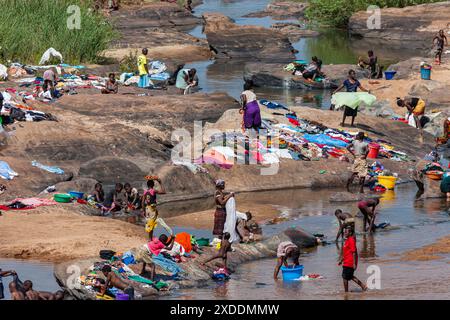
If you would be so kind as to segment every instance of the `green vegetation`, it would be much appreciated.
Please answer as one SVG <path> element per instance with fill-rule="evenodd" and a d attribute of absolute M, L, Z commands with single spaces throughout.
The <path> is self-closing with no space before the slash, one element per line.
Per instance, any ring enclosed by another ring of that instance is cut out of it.
<path fill-rule="evenodd" d="M 358 11 L 365 10 L 371 5 L 375 5 L 381 8 L 388 7 L 402 7 L 426 3 L 438 2 L 443 0 L 310 0 L 310 5 L 306 12 L 306 17 L 312 21 L 315 21 L 321 24 L 336 27 L 344 27 L 347 25 L 348 21 L 352 14 Z"/>
<path fill-rule="evenodd" d="M 84 0 L 0 0 L 0 62 L 12 61 L 24 63 L 37 63 L 42 55 L 48 48 L 52 47 L 61 52 L 65 62 L 71 63 L 90 62 L 97 62 L 101 51 L 107 49 L 109 44 L 117 35 L 113 28 L 101 14 L 92 12 L 91 8 L 92 2 Z M 80 29 L 68 28 L 68 23 L 73 22 L 74 11 L 67 11 L 69 7 L 75 5 L 80 8 Z"/>

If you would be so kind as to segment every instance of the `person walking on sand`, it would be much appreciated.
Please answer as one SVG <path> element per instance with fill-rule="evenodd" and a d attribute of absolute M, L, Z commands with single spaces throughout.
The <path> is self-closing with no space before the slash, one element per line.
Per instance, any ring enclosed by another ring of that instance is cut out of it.
<path fill-rule="evenodd" d="M 433 38 L 433 45 L 437 46 L 436 47 L 435 63 L 439 65 L 441 64 L 442 58 L 442 54 L 446 45 L 448 45 L 448 41 L 447 38 L 444 33 L 444 30 L 439 30 L 438 34 Z"/>
<path fill-rule="evenodd" d="M 348 79 L 345 80 L 333 93 L 333 95 L 340 91 L 341 90 L 345 87 L 346 88 L 346 92 L 357 92 L 358 88 L 362 91 L 370 93 L 370 90 L 365 89 L 361 84 L 356 78 L 356 73 L 353 69 L 348 72 Z M 351 108 L 347 106 L 345 106 L 344 110 L 343 119 L 341 125 L 345 127 L 345 121 L 347 116 L 352 117 L 351 125 L 353 128 L 354 124 L 354 121 L 357 115 L 358 110 L 358 106 L 354 109 Z"/>
<path fill-rule="evenodd" d="M 225 194 L 225 181 L 220 179 L 216 181 L 215 203 L 216 205 L 216 210 L 214 216 L 214 222 L 213 235 L 219 237 L 217 238 L 222 239 L 223 234 L 226 220 L 226 204 L 228 200 L 234 197 L 234 193 Z"/>
<path fill-rule="evenodd" d="M 359 176 L 360 193 L 364 193 L 364 187 L 365 179 L 368 173 L 368 169 L 367 156 L 369 152 L 368 143 L 363 141 L 365 136 L 364 132 L 359 132 L 353 142 L 347 146 L 347 150 L 353 155 L 354 159 L 354 163 L 352 169 L 352 174 L 348 180 L 346 187 L 348 192 L 350 192 L 350 186 L 355 178 Z"/>
<path fill-rule="evenodd" d="M 358 254 L 356 244 L 356 238 L 354 235 L 354 229 L 351 227 L 346 227 L 344 231 L 345 242 L 342 251 L 342 257 L 338 264 L 343 266 L 342 276 L 344 287 L 346 294 L 348 291 L 349 285 L 349 281 L 353 281 L 360 286 L 363 291 L 367 291 L 367 286 L 362 283 L 354 274 L 357 269 L 358 265 Z"/>
<path fill-rule="evenodd" d="M 148 88 L 149 86 L 149 79 L 148 74 L 149 76 L 148 63 L 147 57 L 148 53 L 148 49 L 144 48 L 143 50 L 142 48 L 142 53 L 138 58 L 138 69 L 140 77 L 138 85 L 139 88 Z"/>

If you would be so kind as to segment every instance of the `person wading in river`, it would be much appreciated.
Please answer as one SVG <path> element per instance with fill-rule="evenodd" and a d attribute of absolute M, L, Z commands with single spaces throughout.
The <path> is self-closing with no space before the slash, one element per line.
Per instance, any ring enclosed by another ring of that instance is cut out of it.
<path fill-rule="evenodd" d="M 347 146 L 347 150 L 352 154 L 354 158 L 354 162 L 352 170 L 352 174 L 349 179 L 346 186 L 348 192 L 350 192 L 350 186 L 355 178 L 359 176 L 360 193 L 364 193 L 364 187 L 365 179 L 368 173 L 368 169 L 367 156 L 369 152 L 368 143 L 364 142 L 365 133 L 359 132 L 356 137 L 354 141 Z"/>
<path fill-rule="evenodd" d="M 277 280 L 279 272 L 282 266 L 288 267 L 288 259 L 292 259 L 294 266 L 295 267 L 299 265 L 299 261 L 300 251 L 299 247 L 293 243 L 289 241 L 285 241 L 280 243 L 277 250 L 277 263 L 275 267 L 274 274 L 274 279 Z"/>
<path fill-rule="evenodd" d="M 339 263 L 343 268 L 342 275 L 345 292 L 348 292 L 348 282 L 353 281 L 359 285 L 363 291 L 367 291 L 367 287 L 357 278 L 354 275 L 358 265 L 358 254 L 356 244 L 356 238 L 354 235 L 354 229 L 351 227 L 347 227 L 344 231 L 345 242 L 343 247 L 342 258 Z"/>

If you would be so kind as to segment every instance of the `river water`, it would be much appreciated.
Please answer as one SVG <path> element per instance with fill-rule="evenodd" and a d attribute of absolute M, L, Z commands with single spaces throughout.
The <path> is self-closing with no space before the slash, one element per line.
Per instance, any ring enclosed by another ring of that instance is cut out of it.
<path fill-rule="evenodd" d="M 319 37 L 305 38 L 293 43 L 293 47 L 299 51 L 295 58 L 307 60 L 316 55 L 321 58 L 324 64 L 356 64 L 359 56 L 365 56 L 368 49 L 374 49 L 383 65 L 387 66 L 400 60 L 420 54 L 420 52 L 413 50 L 389 50 L 390 46 L 389 42 L 381 42 L 374 45 L 355 39 L 351 39 L 345 30 L 329 29 L 320 29 L 321 34 Z M 246 61 L 238 61 L 234 60 L 222 61 L 211 60 L 191 63 L 185 67 L 197 69 L 202 91 L 208 93 L 220 91 L 225 92 L 238 100 L 243 87 L 243 71 Z M 243 17 L 250 13 L 264 10 L 270 0 L 246 0 L 238 1 L 204 0 L 202 5 L 195 7 L 195 15 L 201 17 L 204 13 L 213 12 L 218 12 L 230 17 L 239 25 L 251 25 L 269 28 L 273 24 L 279 22 L 290 22 L 299 23 L 295 20 L 275 20 L 270 17 L 256 18 Z M 260 88 L 256 88 L 255 91 L 258 97 L 278 102 L 287 105 L 300 104 L 304 106 L 328 109 L 330 105 L 331 95 L 329 90 L 296 90 Z M 202 31 L 202 26 L 198 26 L 188 33 L 197 37 L 206 38 Z"/>

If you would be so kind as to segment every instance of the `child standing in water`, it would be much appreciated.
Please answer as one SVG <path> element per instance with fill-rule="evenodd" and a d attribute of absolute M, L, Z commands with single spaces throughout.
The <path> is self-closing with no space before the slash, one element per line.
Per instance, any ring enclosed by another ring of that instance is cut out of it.
<path fill-rule="evenodd" d="M 367 286 L 364 285 L 359 279 L 354 276 L 354 272 L 356 271 L 358 264 L 358 254 L 356 244 L 356 238 L 354 235 L 354 231 L 352 227 L 347 227 L 344 231 L 345 242 L 344 242 L 342 258 L 338 264 L 343 266 L 343 270 L 342 274 L 345 292 L 348 292 L 348 282 L 353 281 L 359 285 L 363 291 L 367 291 Z"/>
<path fill-rule="evenodd" d="M 159 224 L 173 237 L 173 232 L 171 228 L 165 223 L 163 219 L 159 217 L 159 213 L 157 209 L 157 194 L 166 194 L 166 191 L 160 179 L 158 178 L 156 179 L 161 189 L 159 190 L 155 189 L 155 180 L 148 180 L 147 185 L 148 189 L 144 191 L 142 203 L 143 213 L 146 220 L 146 224 L 145 229 L 149 234 L 149 239 L 153 239 L 153 233 L 155 228 Z"/>

